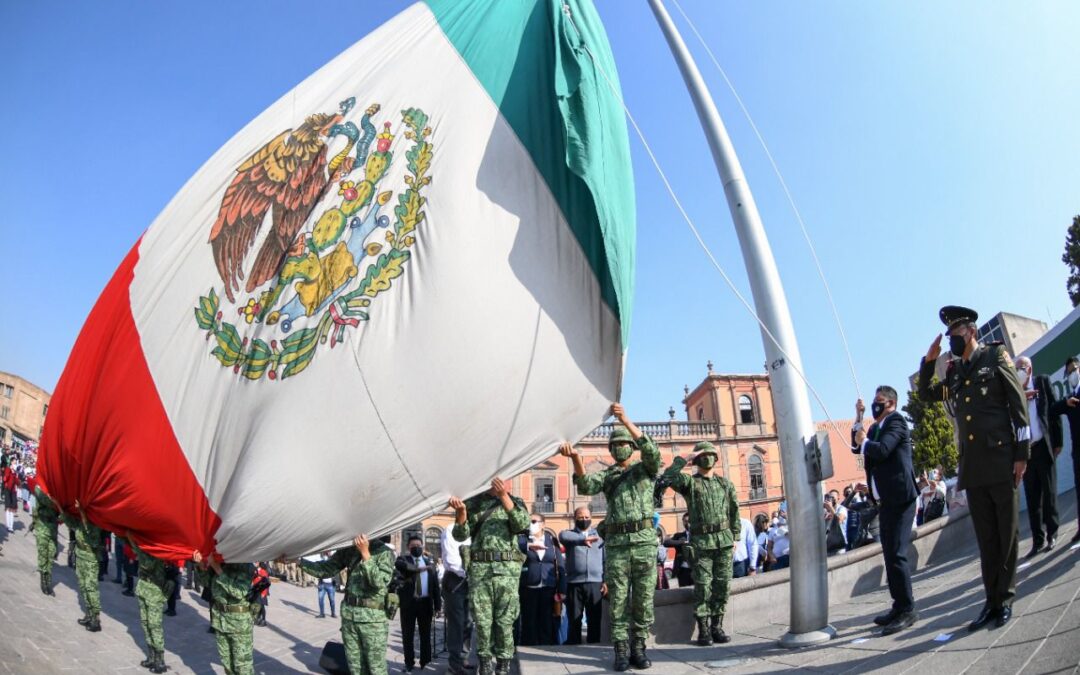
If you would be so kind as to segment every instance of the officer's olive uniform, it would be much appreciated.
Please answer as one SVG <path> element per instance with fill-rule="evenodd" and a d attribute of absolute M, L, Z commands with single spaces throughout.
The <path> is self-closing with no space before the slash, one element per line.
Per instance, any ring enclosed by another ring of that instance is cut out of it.
<path fill-rule="evenodd" d="M 951 363 L 944 382 L 931 384 L 935 363 L 923 360 L 919 373 L 919 397 L 926 401 L 945 401 L 955 418 L 958 433 L 959 467 L 958 489 L 965 489 L 980 552 L 983 581 L 988 604 L 994 609 L 1010 606 L 1015 595 L 1015 576 L 1018 553 L 1018 493 L 1013 476 L 1014 462 L 1029 459 L 1028 408 L 1023 390 L 1010 358 L 1001 344 L 976 347 L 967 363 L 958 358 Z"/>

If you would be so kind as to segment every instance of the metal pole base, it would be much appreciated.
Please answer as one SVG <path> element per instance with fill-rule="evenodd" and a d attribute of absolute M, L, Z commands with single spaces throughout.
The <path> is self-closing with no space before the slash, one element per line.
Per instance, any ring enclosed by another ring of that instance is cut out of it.
<path fill-rule="evenodd" d="M 779 646 L 790 649 L 797 649 L 809 646 L 821 644 L 827 642 L 835 637 L 837 633 L 836 629 L 831 625 L 827 624 L 823 629 L 819 630 L 796 634 L 791 632 L 786 633 L 779 641 Z"/>

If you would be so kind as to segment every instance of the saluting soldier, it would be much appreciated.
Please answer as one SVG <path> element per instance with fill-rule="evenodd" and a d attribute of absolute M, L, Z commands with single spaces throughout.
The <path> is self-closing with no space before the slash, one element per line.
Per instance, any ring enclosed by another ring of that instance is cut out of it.
<path fill-rule="evenodd" d="M 163 606 L 173 590 L 169 585 L 176 583 L 167 579 L 165 561 L 150 555 L 137 546 L 129 532 L 127 538 L 137 557 L 138 563 L 138 580 L 136 584 L 135 595 L 138 602 L 140 620 L 147 646 L 147 658 L 140 662 L 140 666 L 147 668 L 153 673 L 165 673 L 168 669 L 164 662 L 164 649 Z"/>
<path fill-rule="evenodd" d="M 698 630 L 697 645 L 702 646 L 730 642 L 722 627 L 733 569 L 732 558 L 735 544 L 741 532 L 741 523 L 735 489 L 731 482 L 713 472 L 718 456 L 713 445 L 707 441 L 695 444 L 693 463 L 698 469 L 693 476 L 681 472 L 688 461 L 680 456 L 664 474 L 671 488 L 683 496 L 688 506 L 690 541 L 684 546 L 683 554 L 691 559 L 695 600 L 695 614 Z"/>
<path fill-rule="evenodd" d="M 386 657 L 388 634 L 388 617 L 386 605 L 388 587 L 393 576 L 395 556 L 394 551 L 382 540 L 371 540 L 363 533 L 353 539 L 353 545 L 337 550 L 328 560 L 317 562 L 302 559 L 298 561 L 300 569 L 317 578 L 331 578 L 343 570 L 348 570 L 345 597 L 341 604 L 341 631 L 349 669 L 355 675 L 387 675 Z"/>
<path fill-rule="evenodd" d="M 661 465 L 659 451 L 654 442 L 629 420 L 623 407 L 615 402 L 610 410 L 622 426 L 615 428 L 609 436 L 609 451 L 616 464 L 600 472 L 586 473 L 580 454 L 568 443 L 561 445 L 560 454 L 572 459 L 578 493 L 584 495 L 605 494 L 609 514 L 603 523 L 606 553 L 604 574 L 610 604 L 611 632 L 615 654 L 613 668 L 619 672 L 627 670 L 631 663 L 639 670 L 652 666 L 646 654 L 646 640 L 654 620 L 654 599 L 656 580 L 657 535 L 652 522 L 654 484 Z M 640 461 L 631 461 L 635 448 L 640 451 Z"/>
<path fill-rule="evenodd" d="M 101 610 L 99 582 L 99 565 L 102 530 L 88 520 L 77 499 L 75 505 L 79 512 L 79 518 L 65 512 L 63 518 L 74 534 L 74 552 L 76 575 L 79 592 L 83 602 L 85 613 L 77 622 L 91 632 L 101 632 L 100 615 Z"/>
<path fill-rule="evenodd" d="M 940 310 L 940 319 L 947 328 L 950 350 L 954 358 L 949 363 L 944 382 L 931 384 L 935 363 L 941 351 L 941 333 L 935 339 L 921 364 L 919 374 L 919 396 L 926 401 L 944 401 L 955 419 L 958 433 L 959 463 L 958 489 L 965 489 L 979 548 L 986 603 L 977 617 L 969 626 L 969 630 L 978 630 L 993 621 L 999 628 L 1009 622 L 1016 587 L 1015 580 L 1018 552 L 1018 488 L 1024 473 L 1029 455 L 1028 406 L 1011 358 L 1000 343 L 981 345 L 977 339 L 977 312 L 966 307 L 946 306 Z"/>
<path fill-rule="evenodd" d="M 254 617 L 259 605 L 250 601 L 251 581 L 255 571 L 253 563 L 221 563 L 213 554 L 204 558 L 196 549 L 191 557 L 197 566 L 196 572 L 200 577 L 200 585 L 211 585 L 213 601 L 215 611 L 211 613 L 211 625 L 214 629 L 216 644 L 226 675 L 249 675 L 253 674 L 253 633 Z"/>
<path fill-rule="evenodd" d="M 40 577 L 41 590 L 45 595 L 54 596 L 51 580 L 51 572 L 57 550 L 57 542 L 59 518 L 60 514 L 56 506 L 39 485 L 34 487 L 35 506 L 32 528 L 35 536 L 37 549 L 37 564 Z"/>
<path fill-rule="evenodd" d="M 518 534 L 529 529 L 530 515 L 521 499 L 510 495 L 508 483 L 496 477 L 487 492 L 464 501 L 457 497 L 450 497 L 449 505 L 455 512 L 454 540 L 461 541 L 470 539 L 468 571 L 470 607 L 473 615 L 478 661 L 478 675 L 492 675 L 491 658 L 496 659 L 495 674 L 508 675 L 514 652 L 513 625 L 520 613 L 519 580 L 524 559 L 518 547 Z"/>

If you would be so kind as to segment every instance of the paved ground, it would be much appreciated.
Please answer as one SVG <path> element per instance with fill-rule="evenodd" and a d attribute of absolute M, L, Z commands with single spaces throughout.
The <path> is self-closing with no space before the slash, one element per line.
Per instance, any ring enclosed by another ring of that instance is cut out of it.
<path fill-rule="evenodd" d="M 654 672 L 675 675 L 704 672 L 763 673 L 794 670 L 834 673 L 1072 673 L 1080 672 L 1080 545 L 1069 546 L 1068 541 L 1076 531 L 1076 507 L 1071 494 L 1063 495 L 1061 543 L 1052 553 L 1039 555 L 1029 564 L 1021 560 L 1013 619 L 1005 628 L 968 633 L 966 626 L 983 606 L 983 595 L 977 557 L 966 557 L 923 570 L 913 579 L 920 620 L 912 629 L 883 638 L 871 618 L 887 610 L 891 602 L 885 589 L 857 597 L 857 601 L 830 607 L 830 619 L 839 636 L 828 644 L 792 652 L 776 645 L 788 626 L 778 624 L 735 634 L 730 645 L 705 648 L 671 645 L 650 649 Z M 567 648 L 519 649 L 519 663 L 522 675 L 580 674 L 609 672 L 612 650 L 607 646 Z M 1021 541 L 1021 556 L 1030 549 L 1030 538 Z"/>
<path fill-rule="evenodd" d="M 148 672 L 137 665 L 144 656 L 140 649 L 144 643 L 135 598 L 121 595 L 122 587 L 107 579 L 101 584 L 103 632 L 90 634 L 75 622 L 83 614 L 79 608 L 74 571 L 65 566 L 66 554 L 62 552 L 54 569 L 55 597 L 46 597 L 39 591 L 33 535 L 24 536 L 30 517 L 20 511 L 14 534 L 0 534 L 3 550 L 0 559 L 0 673 L 29 674 L 71 672 L 85 673 Z M 318 659 L 326 640 L 340 640 L 338 619 L 318 619 L 315 587 L 303 588 L 276 582 L 271 589 L 267 628 L 255 628 L 255 666 L 258 673 L 324 672 L 318 667 Z M 207 633 L 208 615 L 205 604 L 192 591 L 184 589 L 176 617 L 165 617 L 166 662 L 174 673 L 223 673 L 212 635 Z M 392 672 L 400 672 L 403 661 L 400 645 L 400 629 L 392 622 L 387 660 Z M 412 672 L 433 675 L 445 672 L 445 652 L 424 670 Z M 441 631 L 437 636 L 436 650 L 442 645 Z M 62 527 L 60 538 L 63 546 L 67 535 Z"/>

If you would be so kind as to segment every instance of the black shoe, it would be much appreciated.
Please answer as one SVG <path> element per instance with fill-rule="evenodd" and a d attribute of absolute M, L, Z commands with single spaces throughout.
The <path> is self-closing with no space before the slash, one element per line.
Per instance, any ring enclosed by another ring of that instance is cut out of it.
<path fill-rule="evenodd" d="M 976 631 L 988 625 L 991 621 L 997 617 L 998 612 L 988 604 L 984 605 L 977 618 L 969 624 L 968 629 L 970 631 Z"/>
<path fill-rule="evenodd" d="M 315 617 L 321 619 L 325 618 L 325 614 L 319 614 Z"/>
<path fill-rule="evenodd" d="M 76 621 L 78 624 L 84 626 L 88 625 L 90 621 L 90 617 L 89 614 L 84 614 L 84 616 Z"/>
<path fill-rule="evenodd" d="M 403 672 L 412 672 L 412 671 L 414 667 L 413 665 L 405 665 L 403 669 Z"/>
<path fill-rule="evenodd" d="M 627 641 L 618 641 L 614 643 L 615 658 L 614 656 L 613 669 L 617 672 L 623 672 L 629 669 L 628 646 Z"/>
<path fill-rule="evenodd" d="M 721 621 L 719 616 L 712 616 L 710 619 L 710 636 L 714 644 L 724 644 L 730 642 L 731 638 L 727 636 L 720 625 Z"/>
<path fill-rule="evenodd" d="M 711 646 L 713 641 L 708 626 L 707 619 L 703 617 L 699 617 L 697 620 L 698 636 L 694 644 L 698 646 Z"/>
<path fill-rule="evenodd" d="M 116 584 L 121 584 L 123 583 L 122 580 L 118 579 L 112 579 L 112 582 Z"/>
<path fill-rule="evenodd" d="M 165 673 L 168 669 L 164 662 L 164 658 L 163 651 L 154 650 L 154 662 L 149 668 L 151 673 L 160 674 Z"/>
<path fill-rule="evenodd" d="M 494 674 L 497 675 L 510 675 L 510 659 L 496 659 L 496 662 Z"/>
<path fill-rule="evenodd" d="M 493 675 L 493 671 L 490 659 L 483 657 L 479 657 L 478 667 L 477 671 L 478 675 Z"/>
<path fill-rule="evenodd" d="M 632 641 L 631 648 L 630 661 L 635 669 L 647 669 L 652 665 L 646 654 L 645 639 L 641 637 L 634 637 Z"/>
<path fill-rule="evenodd" d="M 214 634 L 216 634 L 216 630 L 211 626 L 207 628 L 207 633 Z"/>
<path fill-rule="evenodd" d="M 902 612 L 895 607 L 885 614 L 877 616 L 873 619 L 873 623 L 880 626 L 885 626 L 893 622 Z"/>
<path fill-rule="evenodd" d="M 134 592 L 130 589 L 125 589 L 122 593 L 122 595 L 130 597 L 134 597 Z"/>
<path fill-rule="evenodd" d="M 154 652 L 152 649 L 148 651 L 147 658 L 139 663 L 140 667 L 146 668 L 150 668 L 154 663 Z"/>
<path fill-rule="evenodd" d="M 1046 544 L 1044 548 L 1044 552 L 1050 552 L 1055 546 L 1057 542 L 1056 535 L 1048 537 Z"/>
<path fill-rule="evenodd" d="M 1012 617 L 1011 606 L 1005 606 L 998 611 L 995 622 L 995 627 L 1000 628 L 1006 625 Z"/>
<path fill-rule="evenodd" d="M 98 616 L 94 616 L 86 625 L 86 629 L 90 632 L 99 632 L 102 630 L 99 618 Z"/>
<path fill-rule="evenodd" d="M 331 612 L 331 618 L 336 618 L 336 614 L 333 612 Z"/>
<path fill-rule="evenodd" d="M 889 623 L 883 628 L 882 633 L 883 636 L 891 635 L 909 627 L 914 624 L 918 617 L 916 612 L 913 610 L 906 612 L 901 612 Z"/>
<path fill-rule="evenodd" d="M 1025 559 L 1030 559 L 1034 557 L 1038 554 L 1043 550 L 1042 544 L 1034 544 L 1031 550 L 1025 555 Z"/>
<path fill-rule="evenodd" d="M 164 613 L 164 615 L 172 617 L 176 617 L 177 613 L 175 609 L 167 609 Z"/>

